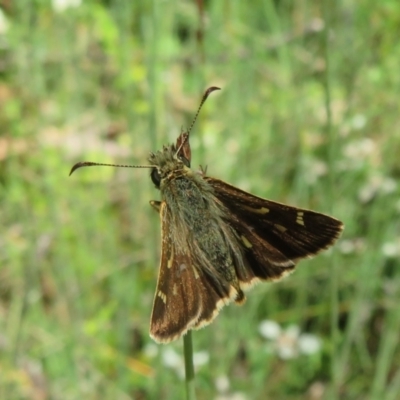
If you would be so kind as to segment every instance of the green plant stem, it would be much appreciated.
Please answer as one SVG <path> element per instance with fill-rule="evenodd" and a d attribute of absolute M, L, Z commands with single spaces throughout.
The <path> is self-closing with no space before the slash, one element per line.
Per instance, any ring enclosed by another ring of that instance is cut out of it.
<path fill-rule="evenodd" d="M 193 350 L 192 333 L 190 329 L 184 337 L 183 335 L 184 351 L 185 371 L 186 393 L 186 400 L 196 400 L 195 389 L 195 380 L 193 358 Z"/>
<path fill-rule="evenodd" d="M 324 40 L 325 60 L 326 66 L 324 80 L 325 107 L 326 115 L 326 133 L 329 139 L 329 151 L 328 155 L 329 171 L 329 187 L 330 199 L 335 199 L 335 162 L 337 157 L 336 150 L 336 134 L 333 128 L 331 95 L 332 77 L 331 53 L 330 36 L 332 21 L 332 16 L 335 11 L 334 3 L 330 0 L 325 0 L 323 4 L 324 6 L 324 14 L 325 26 L 323 40 Z M 339 387 L 340 387 L 337 355 L 338 351 L 339 335 L 338 325 L 339 323 L 339 299 L 338 269 L 335 252 L 332 257 L 331 276 L 331 339 L 332 343 L 331 356 L 331 379 L 332 381 L 331 392 L 328 398 L 334 400 L 339 399 Z M 331 208 L 333 207 L 333 203 L 331 203 Z"/>

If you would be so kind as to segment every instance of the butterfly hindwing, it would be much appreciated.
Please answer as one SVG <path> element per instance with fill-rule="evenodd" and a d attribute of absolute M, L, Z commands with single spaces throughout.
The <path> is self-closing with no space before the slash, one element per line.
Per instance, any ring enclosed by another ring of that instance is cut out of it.
<path fill-rule="evenodd" d="M 162 249 L 161 260 L 151 319 L 150 334 L 153 339 L 159 342 L 169 342 L 179 337 L 195 325 L 201 312 L 201 299 L 196 281 L 195 272 L 191 264 L 191 258 L 189 254 L 175 252 L 175 247 L 174 243 L 171 239 L 170 222 L 170 215 L 166 203 L 161 203 L 160 208 L 160 212 L 162 236 Z"/>
<path fill-rule="evenodd" d="M 152 202 L 152 206 L 160 212 L 162 236 L 162 250 L 158 281 L 154 299 L 153 309 L 151 318 L 150 335 L 154 340 L 164 343 L 174 340 L 184 334 L 190 329 L 197 329 L 208 325 L 215 318 L 222 307 L 236 298 L 236 292 L 233 288 L 229 288 L 229 283 L 219 278 L 211 275 L 196 261 L 201 259 L 193 248 L 188 245 L 183 248 L 178 248 L 171 231 L 171 215 L 166 203 Z M 192 253 L 188 252 L 191 247 Z"/>

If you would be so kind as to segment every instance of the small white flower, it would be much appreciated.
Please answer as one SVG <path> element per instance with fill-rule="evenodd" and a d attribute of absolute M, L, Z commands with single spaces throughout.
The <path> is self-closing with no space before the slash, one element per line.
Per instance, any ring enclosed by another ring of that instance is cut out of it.
<path fill-rule="evenodd" d="M 367 120 L 364 114 L 357 114 L 352 118 L 351 123 L 351 125 L 355 130 L 359 130 L 365 127 Z"/>
<path fill-rule="evenodd" d="M 393 242 L 388 242 L 383 244 L 382 248 L 382 252 L 386 257 L 391 258 L 398 257 L 400 254 L 400 245 L 399 241 L 394 242 L 392 241 Z"/>
<path fill-rule="evenodd" d="M 80 6 L 82 2 L 82 0 L 52 0 L 52 7 L 55 12 L 61 13 L 68 9 L 69 8 L 76 8 Z"/>
<path fill-rule="evenodd" d="M 310 29 L 315 32 L 319 32 L 323 30 L 325 27 L 325 23 L 323 19 L 319 18 L 313 18 L 310 22 Z"/>
<path fill-rule="evenodd" d="M 240 392 L 236 392 L 231 394 L 218 395 L 215 399 L 216 400 L 247 400 L 247 397 L 242 393 Z"/>
<path fill-rule="evenodd" d="M 183 357 L 176 352 L 173 348 L 169 346 L 163 350 L 162 355 L 162 359 L 165 366 L 174 370 L 181 379 L 183 379 L 185 375 L 185 370 L 184 361 Z M 193 354 L 193 363 L 196 370 L 209 362 L 209 355 L 206 351 L 201 351 Z"/>
<path fill-rule="evenodd" d="M 365 240 L 362 238 L 354 238 L 352 239 L 345 239 L 341 240 L 339 244 L 338 243 L 339 249 L 342 254 L 347 254 L 358 253 L 362 252 L 365 248 Z"/>
<path fill-rule="evenodd" d="M 394 179 L 386 177 L 386 178 L 383 179 L 380 186 L 382 193 L 387 194 L 393 193 L 397 188 L 397 183 Z"/>
<path fill-rule="evenodd" d="M 281 359 L 288 359 L 295 358 L 298 354 L 298 350 L 297 345 L 300 332 L 300 328 L 295 325 L 290 325 L 287 329 L 283 331 L 281 335 L 277 338 L 276 345 L 276 350 L 278 354 Z"/>
<path fill-rule="evenodd" d="M 279 324 L 277 322 L 270 320 L 265 320 L 260 323 L 259 327 L 259 331 L 262 336 L 267 339 L 273 340 L 278 338 L 281 332 L 281 328 Z"/>
<path fill-rule="evenodd" d="M 299 326 L 292 324 L 287 327 L 285 333 L 289 338 L 294 338 L 292 339 L 298 338 L 300 333 L 300 329 Z"/>
<path fill-rule="evenodd" d="M 9 27 L 9 22 L 6 16 L 1 8 L 0 9 L 0 35 L 3 34 L 4 34 L 8 31 Z"/>
<path fill-rule="evenodd" d="M 305 157 L 302 163 L 303 169 L 307 171 L 307 173 L 304 178 L 306 182 L 310 185 L 314 185 L 321 177 L 326 175 L 328 171 L 328 167 L 326 163 L 319 159 L 312 157 Z"/>
<path fill-rule="evenodd" d="M 347 144 L 343 151 L 346 157 L 352 160 L 363 160 L 372 155 L 376 148 L 376 144 L 372 139 L 368 138 L 363 138 L 360 140 L 356 140 Z"/>
<path fill-rule="evenodd" d="M 275 321 L 265 320 L 260 324 L 259 329 L 260 333 L 263 337 L 272 341 L 272 349 L 280 358 L 285 360 L 295 358 L 300 354 L 309 355 L 316 353 L 321 349 L 321 341 L 314 335 L 307 333 L 301 333 L 300 328 L 296 325 L 289 325 L 286 329 L 282 329 Z"/>
<path fill-rule="evenodd" d="M 163 351 L 162 356 L 163 362 L 165 366 L 173 369 L 178 368 L 182 365 L 183 365 L 183 361 L 179 354 L 171 347 L 168 347 Z"/>
<path fill-rule="evenodd" d="M 309 355 L 317 353 L 320 349 L 321 348 L 321 344 L 320 340 L 314 335 L 305 333 L 301 335 L 300 336 L 298 342 L 298 347 L 300 352 L 304 354 Z"/>
<path fill-rule="evenodd" d="M 224 393 L 228 392 L 230 385 L 229 378 L 225 375 L 224 375 L 217 377 L 215 380 L 215 384 L 216 388 L 219 393 Z"/>
<path fill-rule="evenodd" d="M 195 367 L 200 367 L 208 363 L 209 361 L 209 356 L 208 352 L 204 351 L 198 351 L 200 352 L 195 352 L 193 355 L 193 363 Z"/>
<path fill-rule="evenodd" d="M 175 371 L 178 376 L 180 379 L 184 379 L 185 374 L 185 370 L 183 358 L 171 347 L 169 346 L 163 350 L 162 355 L 163 364 L 167 367 Z"/>
<path fill-rule="evenodd" d="M 397 188 L 397 184 L 392 178 L 386 177 L 379 175 L 375 175 L 370 178 L 368 183 L 361 188 L 358 195 L 359 199 L 362 203 L 366 203 L 370 201 L 373 197 L 379 193 L 385 194 L 389 194 L 394 192 Z"/>
<path fill-rule="evenodd" d="M 216 388 L 219 393 L 215 399 L 216 400 L 247 400 L 247 398 L 244 394 L 240 392 L 236 392 L 230 393 L 229 390 L 230 384 L 229 379 L 227 376 L 223 375 L 216 378 L 215 383 Z"/>
<path fill-rule="evenodd" d="M 277 352 L 279 357 L 283 360 L 287 360 L 295 358 L 298 354 L 297 350 L 295 347 L 295 342 L 289 343 L 288 342 L 283 345 L 282 344 L 278 346 L 277 347 Z"/>
<path fill-rule="evenodd" d="M 308 391 L 309 397 L 312 400 L 319 400 L 323 398 L 324 396 L 325 391 L 326 387 L 325 384 L 319 381 L 313 382 L 310 386 Z"/>
<path fill-rule="evenodd" d="M 148 343 L 144 348 L 143 352 L 147 357 L 152 358 L 156 357 L 158 354 L 159 346 L 158 346 L 154 343 Z"/>
<path fill-rule="evenodd" d="M 354 253 L 355 249 L 355 246 L 353 240 L 347 239 L 348 240 L 343 239 L 339 244 L 339 250 L 344 254 L 349 254 Z"/>

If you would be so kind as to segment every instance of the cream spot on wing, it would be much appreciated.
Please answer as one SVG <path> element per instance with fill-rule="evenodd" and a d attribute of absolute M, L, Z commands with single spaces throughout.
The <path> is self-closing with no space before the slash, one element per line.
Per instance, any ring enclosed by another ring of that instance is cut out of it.
<path fill-rule="evenodd" d="M 277 229 L 281 232 L 284 233 L 286 231 L 288 231 L 286 230 L 288 229 L 283 226 L 279 224 L 274 224 Z"/>
<path fill-rule="evenodd" d="M 199 274 L 197 270 L 195 269 L 197 268 L 193 268 L 194 274 L 196 279 L 200 278 L 199 277 Z"/>
<path fill-rule="evenodd" d="M 174 256 L 173 251 L 172 249 L 171 255 L 167 263 L 167 268 L 171 268 L 172 267 Z"/>
<path fill-rule="evenodd" d="M 160 297 L 164 304 L 166 304 L 167 298 L 166 294 L 164 293 L 160 290 L 159 289 L 158 295 L 157 293 L 158 297 Z"/>
<path fill-rule="evenodd" d="M 297 214 L 296 219 L 296 223 L 297 223 L 304 226 L 304 222 L 303 218 L 304 212 L 300 211 L 298 211 Z"/>
<path fill-rule="evenodd" d="M 177 295 L 178 290 L 177 292 L 177 286 L 175 283 L 173 286 L 173 295 Z"/>
<path fill-rule="evenodd" d="M 252 248 L 252 245 L 247 238 L 243 235 L 241 235 L 241 239 L 242 241 L 245 246 L 245 247 L 250 248 Z"/>
<path fill-rule="evenodd" d="M 243 205 L 241 206 L 251 212 L 259 214 L 266 214 L 270 212 L 270 210 L 269 209 L 265 207 L 258 208 L 248 207 Z"/>

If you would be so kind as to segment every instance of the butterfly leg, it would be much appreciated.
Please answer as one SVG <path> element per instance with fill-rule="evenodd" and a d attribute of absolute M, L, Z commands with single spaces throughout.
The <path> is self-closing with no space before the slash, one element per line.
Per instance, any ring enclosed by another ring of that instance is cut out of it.
<path fill-rule="evenodd" d="M 159 201 L 153 201 L 153 200 L 149 202 L 152 207 L 159 213 L 160 211 L 161 206 L 161 202 Z"/>

